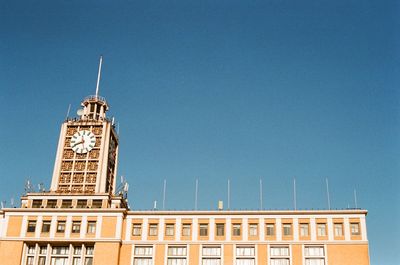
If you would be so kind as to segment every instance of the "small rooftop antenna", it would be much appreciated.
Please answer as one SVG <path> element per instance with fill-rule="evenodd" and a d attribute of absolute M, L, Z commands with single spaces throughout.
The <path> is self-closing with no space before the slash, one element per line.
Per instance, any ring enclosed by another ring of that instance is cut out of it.
<path fill-rule="evenodd" d="M 330 200 L 329 187 L 328 178 L 324 179 L 326 180 L 326 187 L 327 195 L 328 209 L 331 210 L 331 204 Z"/>
<path fill-rule="evenodd" d="M 24 188 L 26 193 L 34 192 L 33 191 L 33 186 L 29 179 L 29 177 L 25 183 L 25 187 Z"/>
<path fill-rule="evenodd" d="M 2 200 L 4 201 L 1 201 L 1 208 L 5 208 L 6 206 L 6 200 Z"/>
<path fill-rule="evenodd" d="M 157 200 L 155 200 L 153 204 L 153 210 L 157 210 Z"/>
<path fill-rule="evenodd" d="M 357 197 L 357 193 L 355 188 L 354 191 L 354 198 L 355 208 L 358 208 Z"/>
<path fill-rule="evenodd" d="M 296 186 L 296 178 L 294 178 L 293 181 L 293 196 L 294 210 L 297 210 L 297 201 Z"/>
<path fill-rule="evenodd" d="M 96 98 L 98 97 L 99 87 L 100 80 L 101 76 L 101 70 L 103 58 L 102 54 L 100 57 L 98 72 L 97 82 L 96 89 Z"/>
<path fill-rule="evenodd" d="M 165 210 L 165 206 L 166 194 L 166 189 L 167 181 L 168 180 L 164 179 L 163 192 L 163 200 L 162 209 Z"/>
<path fill-rule="evenodd" d="M 66 116 L 65 120 L 66 119 L 68 119 L 70 113 L 71 105 L 72 104 L 69 104 Z"/>
<path fill-rule="evenodd" d="M 44 184 L 43 183 L 39 183 L 41 184 L 38 184 L 38 191 L 41 192 L 45 192 Z"/>
<path fill-rule="evenodd" d="M 260 198 L 260 208 L 262 211 L 263 207 L 263 194 L 262 183 L 262 179 L 260 178 L 259 182 Z"/>
<path fill-rule="evenodd" d="M 196 178 L 195 183 L 195 210 L 199 209 L 198 208 L 198 178 Z"/>
<path fill-rule="evenodd" d="M 14 208 L 14 199 L 12 196 L 10 200 L 11 208 Z"/>
<path fill-rule="evenodd" d="M 228 179 L 227 184 L 228 198 L 227 202 L 228 206 L 227 204 L 227 209 L 230 210 L 230 179 Z"/>

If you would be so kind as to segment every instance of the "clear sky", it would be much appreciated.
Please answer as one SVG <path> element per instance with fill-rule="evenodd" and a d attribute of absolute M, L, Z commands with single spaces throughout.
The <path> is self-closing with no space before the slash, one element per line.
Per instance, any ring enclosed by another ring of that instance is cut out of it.
<path fill-rule="evenodd" d="M 292 181 L 296 176 L 298 209 L 326 208 L 325 178 L 329 178 L 332 208 L 354 207 L 353 190 L 357 190 L 358 206 L 369 211 L 367 219 L 372 264 L 399 265 L 400 232 L 399 157 L 400 138 L 399 107 L 399 6 L 395 1 L 341 0 L 297 1 L 272 0 L 264 1 L 147 1 L 10 1 L 0 0 L 0 199 L 10 201 L 11 196 L 18 200 L 28 176 L 36 184 L 43 182 L 49 188 L 60 127 L 71 102 L 74 115 L 83 97 L 94 93 L 99 55 L 104 54 L 103 73 L 99 92 L 111 105 L 110 116 L 115 116 L 120 128 L 119 175 L 125 175 L 130 184 L 129 202 L 133 209 L 150 209 L 155 199 L 161 206 L 163 182 L 167 178 L 166 209 L 192 209 L 194 205 L 195 178 L 199 178 L 199 209 L 216 209 L 218 200 L 227 200 L 226 180 L 231 179 L 231 209 L 259 209 L 259 178 L 263 179 L 264 209 L 293 209 Z"/>

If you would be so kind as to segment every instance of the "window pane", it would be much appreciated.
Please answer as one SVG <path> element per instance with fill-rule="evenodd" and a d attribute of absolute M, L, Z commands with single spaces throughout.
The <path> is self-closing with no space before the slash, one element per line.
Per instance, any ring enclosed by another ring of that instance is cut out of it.
<path fill-rule="evenodd" d="M 309 247 L 305 247 L 305 256 L 324 256 L 324 247 L 320 246 L 307 246 Z"/>
<path fill-rule="evenodd" d="M 51 265 L 67 265 L 67 262 L 68 258 L 64 257 L 53 257 L 51 260 Z"/>
<path fill-rule="evenodd" d="M 322 258 L 318 259 L 312 258 L 314 259 L 306 259 L 305 261 L 305 265 L 325 265 L 325 260 Z"/>
<path fill-rule="evenodd" d="M 85 260 L 85 265 L 92 265 L 93 263 L 93 258 L 91 257 L 86 257 Z"/>
<path fill-rule="evenodd" d="M 174 258 L 168 258 L 167 264 L 170 265 L 186 265 L 186 259 Z"/>
<path fill-rule="evenodd" d="M 152 256 L 152 251 L 154 249 L 150 246 L 136 246 L 135 249 L 135 255 L 138 256 Z"/>
<path fill-rule="evenodd" d="M 81 258 L 79 257 L 74 257 L 73 260 L 73 265 L 82 265 Z"/>
<path fill-rule="evenodd" d="M 236 256 L 254 256 L 255 252 L 255 251 L 254 247 L 237 247 L 236 250 Z"/>
<path fill-rule="evenodd" d="M 271 259 L 271 265 L 289 265 L 289 259 Z"/>
<path fill-rule="evenodd" d="M 255 260 L 253 259 L 244 259 L 240 258 L 242 259 L 236 259 L 236 265 L 253 265 L 255 264 Z"/>
<path fill-rule="evenodd" d="M 221 248 L 219 247 L 203 247 L 202 251 L 202 255 L 205 256 L 220 256 L 221 254 Z"/>
<path fill-rule="evenodd" d="M 271 256 L 289 256 L 289 247 L 272 247 L 270 248 Z"/>
<path fill-rule="evenodd" d="M 135 258 L 134 261 L 134 265 L 152 265 L 152 259 L 150 258 Z"/>
<path fill-rule="evenodd" d="M 218 258 L 203 258 L 202 261 L 202 265 L 219 265 L 221 264 L 221 260 Z"/>

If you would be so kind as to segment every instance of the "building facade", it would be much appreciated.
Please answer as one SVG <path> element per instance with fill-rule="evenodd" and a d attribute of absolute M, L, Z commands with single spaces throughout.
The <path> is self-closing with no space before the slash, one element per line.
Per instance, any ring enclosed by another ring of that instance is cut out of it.
<path fill-rule="evenodd" d="M 97 95 L 85 98 L 78 118 L 68 119 L 62 124 L 50 191 L 28 192 L 21 199 L 21 208 L 3 208 L 0 212 L 0 265 L 188 265 L 369 265 L 369 254 L 366 223 L 367 211 L 356 209 L 336 210 L 282 211 L 135 211 L 128 208 L 124 192 L 116 188 L 116 179 L 118 159 L 118 137 L 112 121 L 105 116 L 109 106 L 104 98 Z"/>

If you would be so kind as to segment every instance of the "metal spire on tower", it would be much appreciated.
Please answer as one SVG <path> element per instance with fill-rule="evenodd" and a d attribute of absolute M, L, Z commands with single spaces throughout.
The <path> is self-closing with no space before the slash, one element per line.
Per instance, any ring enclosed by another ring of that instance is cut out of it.
<path fill-rule="evenodd" d="M 103 57 L 101 54 L 100 59 L 98 73 L 97 83 L 96 88 L 96 99 L 98 96 L 99 86 L 101 74 L 101 70 Z"/>

